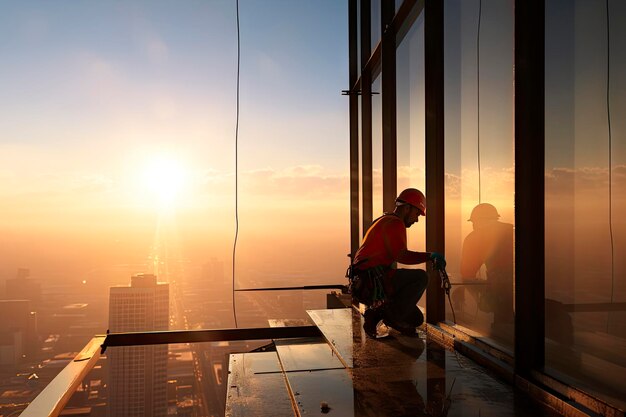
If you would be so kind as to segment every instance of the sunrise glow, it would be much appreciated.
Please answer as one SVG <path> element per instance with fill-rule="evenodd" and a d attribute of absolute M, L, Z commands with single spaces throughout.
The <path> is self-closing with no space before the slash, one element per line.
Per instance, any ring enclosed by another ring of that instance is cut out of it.
<path fill-rule="evenodd" d="M 175 207 L 180 197 L 189 183 L 189 175 L 188 170 L 181 161 L 171 156 L 165 155 L 156 155 L 146 160 L 141 167 L 140 180 L 140 185 L 146 189 L 150 195 L 154 198 L 159 209 L 167 209 Z"/>

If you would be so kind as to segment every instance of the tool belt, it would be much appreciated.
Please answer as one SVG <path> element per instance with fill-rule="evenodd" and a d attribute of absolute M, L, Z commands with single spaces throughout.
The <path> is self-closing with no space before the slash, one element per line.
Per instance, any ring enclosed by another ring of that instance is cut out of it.
<path fill-rule="evenodd" d="M 362 270 L 350 265 L 346 274 L 349 280 L 349 290 L 353 297 L 359 302 L 366 305 L 375 307 L 384 303 L 386 296 L 384 286 L 384 279 L 389 268 L 384 266 L 378 266 Z"/>

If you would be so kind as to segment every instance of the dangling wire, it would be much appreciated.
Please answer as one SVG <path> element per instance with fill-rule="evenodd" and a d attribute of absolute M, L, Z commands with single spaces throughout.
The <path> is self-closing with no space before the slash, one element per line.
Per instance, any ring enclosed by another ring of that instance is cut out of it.
<path fill-rule="evenodd" d="M 611 305 L 614 301 L 614 285 L 615 281 L 614 260 L 614 245 L 613 228 L 612 205 L 612 136 L 611 123 L 610 100 L 610 31 L 609 4 L 609 0 L 606 0 L 606 30 L 607 52 L 607 61 L 606 66 L 607 70 L 606 79 L 606 101 L 607 113 L 608 135 L 608 161 L 609 183 L 609 229 L 611 249 L 611 294 L 610 299 Z M 607 334 L 609 331 L 610 317 L 611 313 L 608 311 L 607 320 Z"/>
<path fill-rule="evenodd" d="M 232 304 L 235 327 L 238 328 L 235 299 L 235 279 L 236 251 L 239 229 L 238 206 L 238 140 L 239 124 L 240 102 L 240 32 L 239 9 L 239 0 L 236 0 L 236 11 L 237 33 L 237 63 L 236 86 L 236 118 L 235 141 L 235 233 L 233 246 L 232 263 Z"/>
<path fill-rule="evenodd" d="M 479 205 L 482 201 L 481 182 L 481 170 L 480 147 L 480 31 L 481 27 L 482 7 L 482 0 L 479 0 L 478 20 L 477 31 L 476 52 L 477 72 L 476 70 L 477 84 L 477 150 L 478 172 L 478 181 L 479 201 Z"/>

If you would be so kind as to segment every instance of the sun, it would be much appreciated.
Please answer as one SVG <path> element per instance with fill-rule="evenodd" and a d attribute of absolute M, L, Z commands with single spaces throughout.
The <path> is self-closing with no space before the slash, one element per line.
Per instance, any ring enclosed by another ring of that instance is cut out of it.
<path fill-rule="evenodd" d="M 154 198 L 160 209 L 166 209 L 175 207 L 188 183 L 189 177 L 187 169 L 182 162 L 174 157 L 166 155 L 156 155 L 147 160 L 143 169 L 141 183 Z"/>

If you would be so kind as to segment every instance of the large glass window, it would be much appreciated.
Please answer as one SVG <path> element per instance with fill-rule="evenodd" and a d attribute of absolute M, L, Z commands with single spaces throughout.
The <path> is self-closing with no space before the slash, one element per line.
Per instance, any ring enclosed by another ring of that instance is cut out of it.
<path fill-rule="evenodd" d="M 356 35 L 357 33 L 356 40 L 356 50 L 357 54 L 356 58 L 357 76 L 361 76 L 361 17 L 362 12 L 361 7 L 361 0 L 357 1 L 356 2 L 357 13 L 356 24 L 357 30 Z"/>
<path fill-rule="evenodd" d="M 383 214 L 383 175 L 382 152 L 383 137 L 382 136 L 382 112 L 381 77 L 380 74 L 372 84 L 372 168 L 373 200 L 373 219 L 377 218 Z"/>
<path fill-rule="evenodd" d="M 364 184 L 363 157 L 362 126 L 362 112 L 363 106 L 361 97 L 359 97 L 358 104 L 358 164 L 359 182 L 358 186 L 359 192 L 359 208 L 358 231 L 359 241 L 363 236 L 365 232 L 363 229 L 363 218 Z"/>
<path fill-rule="evenodd" d="M 626 406 L 626 386 L 623 379 L 626 373 L 626 263 L 622 255 L 626 250 L 626 225 L 622 213 L 626 212 L 626 142 L 623 135 L 626 130 L 626 54 L 620 43 L 626 36 L 626 5 L 622 2 L 609 2 L 607 27 L 607 4 L 603 2 L 548 0 L 546 4 L 546 143 L 545 212 L 546 266 L 546 364 L 551 369 L 574 379 L 576 385 L 621 407 Z"/>
<path fill-rule="evenodd" d="M 513 321 L 514 222 L 513 85 L 513 4 L 506 2 L 470 2 L 459 0 L 446 0 L 445 5 L 445 101 L 446 249 L 449 276 L 454 284 L 452 295 L 452 310 L 448 304 L 446 317 L 508 347 L 512 347 L 514 330 Z"/>
<path fill-rule="evenodd" d="M 412 187 L 425 191 L 425 139 L 424 66 L 424 22 L 422 13 L 413 25 L 397 49 L 397 70 L 396 74 L 397 92 L 397 186 L 398 192 L 406 188 Z M 423 218 L 419 222 L 414 224 L 407 230 L 408 246 L 411 250 L 426 251 L 425 230 L 425 222 Z M 424 264 L 412 266 L 402 266 L 408 268 L 424 268 Z M 420 305 L 425 304 L 425 296 L 420 299 Z"/>
<path fill-rule="evenodd" d="M 381 0 L 370 0 L 371 10 L 371 47 L 373 51 L 379 42 L 381 38 Z"/>

